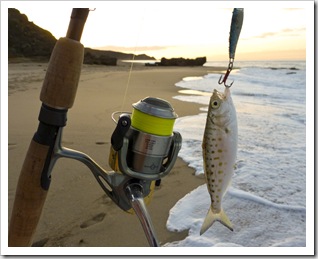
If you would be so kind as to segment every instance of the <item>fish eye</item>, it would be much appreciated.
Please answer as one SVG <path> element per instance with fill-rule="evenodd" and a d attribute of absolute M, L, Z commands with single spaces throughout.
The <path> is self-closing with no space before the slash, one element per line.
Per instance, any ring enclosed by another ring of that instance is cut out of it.
<path fill-rule="evenodd" d="M 211 105 L 213 109 L 215 109 L 219 108 L 220 104 L 221 103 L 217 100 L 212 100 Z"/>

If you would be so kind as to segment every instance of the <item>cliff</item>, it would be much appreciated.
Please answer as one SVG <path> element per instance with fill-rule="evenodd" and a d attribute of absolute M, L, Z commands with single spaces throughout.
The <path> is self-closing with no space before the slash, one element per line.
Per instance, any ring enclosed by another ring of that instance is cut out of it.
<path fill-rule="evenodd" d="M 8 8 L 8 55 L 9 59 L 22 57 L 25 58 L 44 58 L 44 60 L 48 60 L 57 40 L 50 32 L 29 21 L 27 16 L 25 14 L 21 14 L 19 10 L 12 8 Z M 84 57 L 84 63 L 87 64 L 116 65 L 118 60 L 128 60 L 133 58 L 133 54 L 130 54 L 112 51 L 96 50 L 88 48 L 85 48 Z M 135 56 L 135 59 L 153 60 L 156 59 L 143 54 Z"/>
<path fill-rule="evenodd" d="M 48 31 L 41 28 L 33 23 L 28 21 L 27 15 L 22 14 L 16 9 L 10 8 L 8 14 L 8 51 L 9 58 L 18 57 L 34 57 L 39 56 L 49 58 L 55 44 L 56 40 L 54 36 Z"/>

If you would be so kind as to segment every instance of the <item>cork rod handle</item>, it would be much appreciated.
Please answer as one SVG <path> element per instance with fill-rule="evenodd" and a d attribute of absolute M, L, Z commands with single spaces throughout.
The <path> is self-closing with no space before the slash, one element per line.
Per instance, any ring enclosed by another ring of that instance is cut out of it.
<path fill-rule="evenodd" d="M 60 38 L 57 42 L 52 53 L 49 64 L 43 84 L 40 96 L 40 100 L 47 105 L 54 108 L 71 108 L 74 102 L 81 71 L 84 55 L 84 46 L 79 42 L 81 37 L 84 26 L 88 15 L 89 9 L 87 8 L 74 8 L 72 12 L 67 34 L 65 38 Z"/>
<path fill-rule="evenodd" d="M 9 227 L 9 239 L 8 246 L 31 246 L 33 237 L 38 223 L 47 194 L 47 191 L 41 188 L 41 175 L 47 156 L 49 147 L 39 144 L 32 140 L 29 147 L 20 175 L 17 186 L 10 224 Z"/>
<path fill-rule="evenodd" d="M 74 102 L 82 66 L 84 54 L 84 48 L 82 44 L 77 41 L 67 38 L 60 38 L 57 42 L 53 50 L 42 87 L 40 95 L 40 100 L 47 105 L 53 108 L 65 108 L 67 109 L 72 107 Z"/>

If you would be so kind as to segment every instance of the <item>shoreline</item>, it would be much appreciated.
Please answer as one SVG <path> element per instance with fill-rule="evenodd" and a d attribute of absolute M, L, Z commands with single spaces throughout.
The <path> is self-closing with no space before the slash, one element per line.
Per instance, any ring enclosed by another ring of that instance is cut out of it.
<path fill-rule="evenodd" d="M 131 111 L 132 104 L 148 96 L 158 97 L 166 100 L 171 103 L 179 117 L 198 114 L 202 105 L 183 102 L 172 98 L 182 89 L 174 85 L 183 78 L 193 76 L 202 76 L 212 72 L 210 67 L 149 67 L 134 64 L 132 72 L 129 78 L 130 64 L 124 64 L 114 67 L 109 67 L 84 64 L 74 105 L 69 111 L 67 124 L 63 132 L 63 144 L 67 147 L 87 153 L 106 170 L 111 170 L 107 163 L 110 145 L 110 138 L 115 126 L 110 117 L 115 110 Z M 52 172 L 52 181 L 37 230 L 35 235 L 34 242 L 37 246 L 76 246 L 95 247 L 99 246 L 116 247 L 130 247 L 149 246 L 137 217 L 126 213 L 120 210 L 101 189 L 93 176 L 85 166 L 69 159 L 59 159 Z M 9 65 L 9 95 L 8 99 L 9 111 L 8 162 L 9 170 L 9 220 L 11 213 L 15 191 L 17 181 L 28 146 L 38 124 L 37 117 L 41 103 L 39 96 L 47 64 L 39 63 L 16 63 Z M 148 207 L 158 239 L 161 244 L 183 239 L 187 235 L 187 231 L 180 233 L 174 233 L 167 230 L 165 226 L 170 210 L 179 199 L 200 185 L 204 184 L 204 179 L 193 176 L 194 171 L 179 157 L 171 172 L 163 178 L 161 186 L 155 190 L 152 201 Z M 218 69 L 223 72 L 223 67 Z"/>

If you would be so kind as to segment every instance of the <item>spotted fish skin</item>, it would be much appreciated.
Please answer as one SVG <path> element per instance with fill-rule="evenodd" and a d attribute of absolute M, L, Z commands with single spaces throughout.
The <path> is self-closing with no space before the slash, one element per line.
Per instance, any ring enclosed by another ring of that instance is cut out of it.
<path fill-rule="evenodd" d="M 222 208 L 222 199 L 230 184 L 234 169 L 236 159 L 237 149 L 238 130 L 235 106 L 231 98 L 230 89 L 226 87 L 223 94 L 215 89 L 210 99 L 210 100 L 202 145 L 204 170 L 208 191 L 211 199 L 211 205 L 200 231 L 201 236 L 215 221 L 218 221 L 233 231 L 232 224 L 226 215 Z"/>

